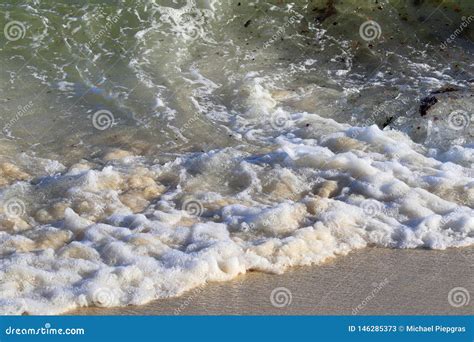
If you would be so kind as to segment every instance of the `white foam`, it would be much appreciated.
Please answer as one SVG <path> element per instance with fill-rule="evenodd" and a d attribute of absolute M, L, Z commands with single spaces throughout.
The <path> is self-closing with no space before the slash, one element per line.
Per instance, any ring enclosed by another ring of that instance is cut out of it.
<path fill-rule="evenodd" d="M 457 146 L 442 154 L 424 149 L 399 132 L 384 132 L 375 127 L 352 127 L 306 113 L 294 121 L 291 130 L 306 138 L 289 134 L 279 137 L 273 149 L 264 155 L 252 155 L 234 148 L 181 158 L 165 165 L 148 166 L 136 158 L 134 164 L 119 160 L 101 170 L 89 170 L 76 167 L 55 180 L 56 184 L 43 186 L 55 188 L 60 184 L 64 191 L 58 195 L 67 205 L 63 219 L 16 233 L 5 228 L 0 234 L 0 244 L 3 256 L 0 262 L 0 311 L 4 314 L 56 314 L 81 306 L 118 306 L 144 303 L 157 298 L 173 296 L 210 281 L 224 281 L 251 270 L 281 273 L 289 266 L 315 264 L 369 245 L 399 248 L 423 247 L 440 249 L 472 245 L 474 241 L 474 183 L 472 172 L 472 146 Z M 150 200 L 141 213 L 133 213 L 134 209 L 121 202 L 124 192 L 145 199 L 147 187 L 160 188 L 157 184 L 166 179 L 173 184 L 156 201 Z M 193 212 L 184 207 L 191 197 L 197 206 Z M 75 205 L 77 197 L 93 207 Z M 312 123 L 313 131 L 305 131 L 308 122 Z"/>

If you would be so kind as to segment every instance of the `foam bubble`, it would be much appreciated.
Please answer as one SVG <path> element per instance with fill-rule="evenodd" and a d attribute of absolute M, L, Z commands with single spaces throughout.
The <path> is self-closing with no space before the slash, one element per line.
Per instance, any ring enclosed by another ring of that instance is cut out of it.
<path fill-rule="evenodd" d="M 22 219 L 28 226 L 13 222 L 0 232 L 0 244 L 3 256 L 0 265 L 2 284 L 1 313 L 55 314 L 86 305 L 115 306 L 144 303 L 157 298 L 173 296 L 210 281 L 224 281 L 251 270 L 281 273 L 290 266 L 315 264 L 369 245 L 397 248 L 423 247 L 440 249 L 472 245 L 474 228 L 472 169 L 468 167 L 472 154 L 472 147 L 460 146 L 441 154 L 426 151 L 403 134 L 382 131 L 375 127 L 349 127 L 315 115 L 305 115 L 295 122 L 294 130 L 298 130 L 308 122 L 323 122 L 328 129 L 306 138 L 282 136 L 277 139 L 272 151 L 263 155 L 252 155 L 233 148 L 179 158 L 164 165 L 153 165 L 138 161 L 128 163 L 128 153 L 119 153 L 125 158 L 111 158 L 110 165 L 99 169 L 77 164 L 62 175 L 29 189 L 32 198 L 52 188 L 55 203 L 36 212 L 36 219 L 42 218 L 42 225 L 34 222 L 29 208 Z M 202 207 L 199 215 L 192 215 L 180 206 L 189 196 Z"/>

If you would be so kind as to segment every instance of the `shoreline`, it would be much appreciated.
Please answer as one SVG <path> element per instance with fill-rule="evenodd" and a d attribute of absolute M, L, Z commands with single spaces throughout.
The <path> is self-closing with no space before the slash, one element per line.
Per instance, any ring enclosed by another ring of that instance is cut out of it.
<path fill-rule="evenodd" d="M 346 256 L 338 257 L 321 265 L 296 267 L 280 275 L 252 272 L 240 276 L 230 282 L 212 283 L 188 291 L 181 296 L 156 300 L 141 306 L 106 308 L 93 307 L 77 309 L 66 313 L 66 315 L 474 315 L 474 247 L 452 248 L 443 251 L 419 249 L 389 249 L 372 247 L 352 252 Z M 450 304 L 448 300 L 449 292 L 455 288 L 463 288 L 467 290 L 470 301 L 465 305 L 457 307 Z M 271 298 L 274 290 L 273 305 Z"/>

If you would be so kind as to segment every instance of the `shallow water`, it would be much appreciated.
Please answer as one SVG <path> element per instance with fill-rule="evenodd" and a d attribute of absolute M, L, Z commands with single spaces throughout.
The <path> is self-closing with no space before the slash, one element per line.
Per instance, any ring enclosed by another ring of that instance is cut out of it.
<path fill-rule="evenodd" d="M 14 2 L 0 5 L 3 33 L 0 97 L 1 122 L 0 313 L 52 314 L 83 306 L 124 306 L 176 295 L 207 282 L 227 280 L 250 270 L 281 273 L 290 266 L 314 264 L 371 245 L 398 248 L 443 248 L 468 246 L 474 243 L 474 205 L 473 44 L 474 5 L 466 1 L 365 2 L 311 1 L 186 1 L 132 2 Z"/>

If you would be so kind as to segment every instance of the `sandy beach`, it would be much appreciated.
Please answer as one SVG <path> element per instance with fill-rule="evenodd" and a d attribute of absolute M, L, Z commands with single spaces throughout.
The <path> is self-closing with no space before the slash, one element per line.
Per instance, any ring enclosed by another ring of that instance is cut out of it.
<path fill-rule="evenodd" d="M 467 305 L 456 307 L 449 304 L 448 295 L 451 289 L 461 287 L 467 289 L 471 296 L 474 292 L 474 248 L 449 249 L 444 251 L 426 250 L 402 250 L 375 248 L 370 248 L 351 253 L 320 266 L 300 267 L 292 269 L 281 275 L 276 275 L 253 272 L 239 277 L 233 281 L 222 283 L 213 283 L 201 288 L 194 289 L 177 298 L 158 300 L 143 306 L 131 306 L 119 308 L 89 308 L 77 310 L 67 313 L 73 315 L 266 315 L 461 315 L 474 315 L 474 304 L 472 298 Z M 283 287 L 291 291 L 291 302 L 281 307 L 273 306 L 270 299 L 273 289 Z"/>

